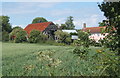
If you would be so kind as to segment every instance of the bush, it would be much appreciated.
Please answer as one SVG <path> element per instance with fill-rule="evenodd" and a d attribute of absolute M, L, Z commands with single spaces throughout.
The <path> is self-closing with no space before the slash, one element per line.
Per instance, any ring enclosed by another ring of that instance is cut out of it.
<path fill-rule="evenodd" d="M 48 40 L 48 36 L 43 34 L 41 34 L 43 33 L 37 30 L 33 30 L 30 32 L 29 41 L 31 43 L 35 43 L 42 42 L 43 43 Z"/>
<path fill-rule="evenodd" d="M 82 56 L 87 54 L 89 50 L 88 48 L 82 47 L 76 47 L 73 51 L 73 53 L 79 55 L 77 56 Z"/>
<path fill-rule="evenodd" d="M 69 45 L 70 45 L 70 44 L 72 41 L 70 37 L 69 37 L 65 39 L 65 43 Z"/>
<path fill-rule="evenodd" d="M 16 34 L 15 41 L 16 43 L 25 42 L 27 41 L 27 35 L 26 31 L 22 30 L 20 31 Z"/>
<path fill-rule="evenodd" d="M 90 43 L 89 37 L 89 33 L 88 32 L 84 32 L 80 30 L 79 32 L 78 30 L 78 38 L 79 38 L 77 42 L 79 43 L 77 44 L 84 46 L 85 47 L 89 47 Z"/>
<path fill-rule="evenodd" d="M 10 40 L 14 41 L 17 33 L 20 31 L 24 30 L 23 29 L 19 27 L 14 27 L 12 31 L 9 35 L 9 40 Z"/>
<path fill-rule="evenodd" d="M 33 30 L 30 32 L 29 41 L 31 43 L 35 43 L 39 42 L 41 34 L 41 32 L 37 30 Z"/>

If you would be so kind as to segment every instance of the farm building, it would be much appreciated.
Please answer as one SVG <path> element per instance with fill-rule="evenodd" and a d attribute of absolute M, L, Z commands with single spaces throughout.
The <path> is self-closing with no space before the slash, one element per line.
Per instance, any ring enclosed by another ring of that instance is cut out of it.
<path fill-rule="evenodd" d="M 39 23 L 31 24 L 27 25 L 24 30 L 28 33 L 26 34 L 31 34 L 29 33 L 33 30 L 37 30 L 43 33 L 44 34 L 48 35 L 49 39 L 51 36 L 54 40 L 54 33 L 57 29 L 57 26 L 52 22 L 42 22 L 44 23 Z"/>
<path fill-rule="evenodd" d="M 70 34 L 71 33 L 77 33 L 77 31 L 75 30 L 63 30 L 61 31 L 66 32 Z M 78 36 L 77 35 L 73 35 L 72 34 L 71 39 L 76 40 L 74 39 L 78 39 Z"/>
<path fill-rule="evenodd" d="M 87 31 L 88 31 L 92 34 L 89 36 L 90 39 L 94 39 L 97 43 L 100 39 L 103 39 L 107 34 L 106 32 L 105 35 L 101 34 L 101 30 L 106 28 L 106 26 L 100 27 L 85 27 L 84 25 L 84 28 L 82 30 L 86 32 Z"/>

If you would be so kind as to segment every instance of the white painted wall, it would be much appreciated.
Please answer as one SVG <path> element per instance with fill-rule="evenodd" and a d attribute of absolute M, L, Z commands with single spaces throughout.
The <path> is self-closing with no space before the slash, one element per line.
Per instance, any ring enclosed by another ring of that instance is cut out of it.
<path fill-rule="evenodd" d="M 89 36 L 90 39 L 94 39 L 97 43 L 100 39 L 106 38 L 104 37 L 108 35 L 108 33 L 104 34 L 106 35 L 102 35 L 101 33 L 93 33 Z"/>

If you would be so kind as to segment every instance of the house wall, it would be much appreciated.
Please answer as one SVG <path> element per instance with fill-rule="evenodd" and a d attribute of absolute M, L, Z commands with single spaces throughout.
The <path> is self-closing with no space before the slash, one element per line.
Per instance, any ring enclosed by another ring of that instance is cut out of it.
<path fill-rule="evenodd" d="M 105 33 L 105 35 L 103 35 L 100 33 L 90 33 L 92 34 L 88 37 L 91 39 L 93 39 L 97 42 L 101 39 L 106 38 L 104 37 L 108 35 L 108 33 Z"/>

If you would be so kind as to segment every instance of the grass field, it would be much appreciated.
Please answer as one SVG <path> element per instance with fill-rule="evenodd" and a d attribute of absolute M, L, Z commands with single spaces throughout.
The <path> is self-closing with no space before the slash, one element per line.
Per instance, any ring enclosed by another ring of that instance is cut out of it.
<path fill-rule="evenodd" d="M 17 43 L 3 43 L 2 46 L 3 51 L 2 52 L 2 75 L 5 76 L 93 76 L 106 75 L 103 70 L 105 69 L 100 66 L 97 59 L 94 59 L 94 57 L 96 53 L 96 49 L 100 49 L 99 48 L 91 47 L 91 49 L 88 54 L 90 56 L 85 59 L 83 59 L 78 56 L 77 56 L 74 54 L 72 52 L 75 47 L 71 46 L 59 46 L 47 45 L 35 44 L 21 43 L 15 44 Z M 92 56 L 92 59 L 88 59 L 91 58 Z"/>

